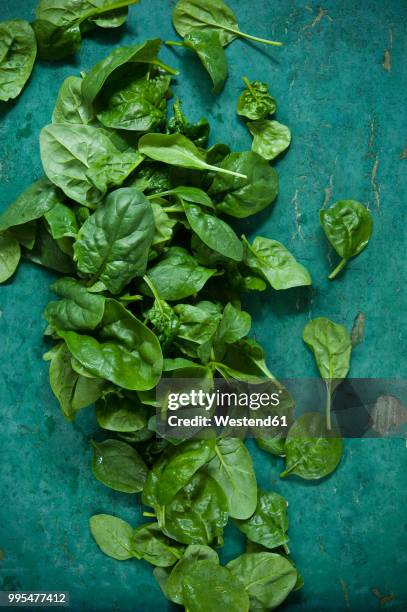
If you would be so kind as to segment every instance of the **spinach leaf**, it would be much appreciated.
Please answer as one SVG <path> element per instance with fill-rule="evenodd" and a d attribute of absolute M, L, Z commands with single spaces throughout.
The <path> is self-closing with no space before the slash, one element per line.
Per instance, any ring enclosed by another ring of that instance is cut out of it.
<path fill-rule="evenodd" d="M 206 193 L 206 192 L 199 188 L 190 186 L 179 186 L 160 193 L 149 196 L 149 199 L 157 198 L 159 197 L 174 196 L 178 198 L 179 200 L 202 205 L 209 208 L 214 209 L 214 206 L 211 199 Z"/>
<path fill-rule="evenodd" d="M 219 564 L 219 557 L 215 550 L 209 546 L 203 545 L 189 544 L 185 550 L 183 556 L 174 567 L 169 575 L 165 586 L 164 593 L 168 599 L 175 603 L 182 605 L 183 601 L 182 595 L 184 574 L 186 574 L 194 561 L 207 560 L 212 561 L 217 564 Z"/>
<path fill-rule="evenodd" d="M 234 217 L 244 218 L 259 212 L 271 204 L 276 198 L 278 191 L 278 176 L 275 170 L 261 156 L 253 152 L 243 152 L 239 153 L 229 153 L 221 163 L 220 168 L 236 175 L 232 176 L 217 174 L 214 179 L 208 194 L 218 199 L 217 209 L 221 212 Z M 240 178 L 243 174 L 247 178 Z"/>
<path fill-rule="evenodd" d="M 274 492 L 266 492 L 259 490 L 256 510 L 252 516 L 245 520 L 235 520 L 236 526 L 252 541 L 270 549 L 286 545 L 288 541 L 287 531 L 288 527 L 287 508 L 287 501 L 280 495 Z"/>
<path fill-rule="evenodd" d="M 191 357 L 198 357 L 203 358 L 201 350 L 208 346 L 210 350 L 214 336 L 217 330 L 221 317 L 219 310 L 216 306 L 208 302 L 200 302 L 195 306 L 188 304 L 179 304 L 174 307 L 174 311 L 178 318 L 179 322 L 176 335 L 176 343 L 185 354 Z"/>
<path fill-rule="evenodd" d="M 136 152 L 123 152 L 118 149 L 104 132 L 90 125 L 61 124 L 53 124 L 43 128 L 40 136 L 41 156 L 45 172 L 50 180 L 61 189 L 68 197 L 85 206 L 92 207 L 103 199 L 108 187 L 120 185 L 124 180 L 142 161 L 142 157 Z"/>
<path fill-rule="evenodd" d="M 320 373 L 326 385 L 327 391 L 326 416 L 327 422 L 327 428 L 331 429 L 331 397 L 334 390 L 347 375 L 349 370 L 352 347 L 350 335 L 345 327 L 335 323 L 325 317 L 321 317 L 309 321 L 305 327 L 303 333 L 303 339 L 313 352 Z"/>
<path fill-rule="evenodd" d="M 219 32 L 220 42 L 224 47 L 237 37 L 241 37 L 250 40 L 280 47 L 282 43 L 269 40 L 250 35 L 240 31 L 235 14 L 222 0 L 179 0 L 176 5 L 173 12 L 173 23 L 176 30 L 181 37 L 184 37 L 192 31 L 198 30 L 201 31 L 215 31 Z"/>
<path fill-rule="evenodd" d="M 227 223 L 220 219 L 203 211 L 201 207 L 187 202 L 183 202 L 183 206 L 187 219 L 192 230 L 208 247 L 224 256 L 236 261 L 241 261 L 243 258 L 243 245 L 233 230 Z"/>
<path fill-rule="evenodd" d="M 233 573 L 244 586 L 250 598 L 250 610 L 270 610 L 280 605 L 294 588 L 297 580 L 297 571 L 291 562 L 284 557 L 275 553 L 265 552 L 259 552 L 255 553 L 246 553 L 228 563 L 226 567 Z"/>
<path fill-rule="evenodd" d="M 208 170 L 237 177 L 242 181 L 247 178 L 246 175 L 229 168 L 214 166 L 206 162 L 204 153 L 199 150 L 193 142 L 181 134 L 147 134 L 141 137 L 139 141 L 139 152 L 154 160 L 168 164 L 190 169 L 203 170 Z"/>
<path fill-rule="evenodd" d="M 331 208 L 320 210 L 320 222 L 329 241 L 334 248 L 338 255 L 342 258 L 339 264 L 329 276 L 330 279 L 335 278 L 339 272 L 343 269 L 349 259 L 359 254 L 367 245 L 372 232 L 372 219 L 369 211 L 359 202 L 352 200 L 344 200 L 336 202 Z"/>
<path fill-rule="evenodd" d="M 99 514 L 91 517 L 89 522 L 92 535 L 100 548 L 106 555 L 118 560 L 124 560 L 139 556 L 133 549 L 133 529 L 128 523 L 117 517 L 105 514 Z"/>
<path fill-rule="evenodd" d="M 148 469 L 138 453 L 133 447 L 126 443 L 118 440 L 110 439 L 100 443 L 92 441 L 94 451 L 92 464 L 92 468 L 95 478 L 105 485 L 117 491 L 128 493 L 134 493 L 142 491 L 147 477 Z"/>
<path fill-rule="evenodd" d="M 250 454 L 242 441 L 237 438 L 225 438 L 220 439 L 216 442 L 215 451 L 216 455 L 208 464 L 205 468 L 207 472 L 220 486 L 224 492 L 228 501 L 228 507 L 229 515 L 233 518 L 242 519 L 246 519 L 252 515 L 255 510 L 257 502 L 257 490 L 256 479 Z"/>
<path fill-rule="evenodd" d="M 118 83 L 109 87 L 102 93 L 97 105 L 97 116 L 100 122 L 106 127 L 125 130 L 146 132 L 158 127 L 164 122 L 166 114 L 166 99 L 169 95 L 168 90 L 171 79 L 168 75 L 153 76 L 148 74 L 139 79 L 131 76 L 126 80 L 121 79 Z"/>
<path fill-rule="evenodd" d="M 206 281 L 217 271 L 200 266 L 196 261 L 186 250 L 181 247 L 170 247 L 161 260 L 154 266 L 148 270 L 147 276 L 153 283 L 156 288 L 159 295 L 165 300 L 173 301 L 180 300 L 195 294 L 204 286 Z M 142 292 L 150 296 L 151 292 L 147 286 L 143 285 L 141 287 Z"/>
<path fill-rule="evenodd" d="M 294 287 L 308 285 L 312 285 L 312 279 L 306 268 L 297 262 L 294 257 L 280 242 L 263 237 L 257 236 L 251 246 L 243 236 L 245 247 L 244 263 L 254 272 L 269 282 L 272 287 L 276 290 L 288 289 Z"/>
<path fill-rule="evenodd" d="M 226 56 L 222 46 L 220 32 L 215 30 L 200 30 L 196 29 L 189 32 L 185 37 L 183 43 L 170 41 L 166 41 L 166 45 L 177 45 L 187 47 L 196 53 L 205 69 L 206 69 L 212 81 L 213 85 L 212 93 L 217 94 L 221 92 L 228 75 L 228 69 Z"/>
<path fill-rule="evenodd" d="M 152 389 L 157 383 L 161 375 L 162 367 L 162 352 L 158 341 L 153 332 L 127 310 L 123 305 L 112 299 L 107 299 L 101 328 L 98 333 L 98 339 L 71 331 L 59 331 L 58 334 L 65 340 L 70 351 L 80 364 L 88 370 L 91 375 L 106 379 L 126 389 L 133 390 L 145 390 Z"/>
<path fill-rule="evenodd" d="M 185 609 L 191 612 L 206 612 L 209 610 L 212 612 L 247 612 L 249 611 L 249 598 L 240 580 L 227 568 L 223 567 L 211 560 L 196 560 L 185 570 L 182 594 L 182 598 Z"/>
<path fill-rule="evenodd" d="M 248 128 L 253 137 L 252 150 L 260 155 L 267 160 L 272 160 L 288 148 L 291 141 L 291 133 L 288 127 L 276 121 L 272 121 L 264 119 L 246 123 Z"/>
<path fill-rule="evenodd" d="M 231 378 L 256 384 L 260 382 L 266 378 L 275 381 L 265 362 L 264 352 L 260 345 L 254 340 L 250 338 L 245 338 L 227 346 L 226 351 L 222 359 L 222 363 L 214 362 L 216 368 L 226 379 Z"/>
<path fill-rule="evenodd" d="M 16 98 L 21 92 L 31 74 L 36 56 L 37 48 L 35 36 L 33 30 L 27 21 L 16 19 L 17 20 L 4 21 L 0 22 L 0 101 L 6 101 Z"/>
<path fill-rule="evenodd" d="M 17 198 L 0 216 L 0 231 L 4 231 L 12 227 L 22 225 L 42 217 L 60 202 L 58 191 L 54 185 L 46 178 L 42 178 L 34 183 Z"/>
<path fill-rule="evenodd" d="M 94 117 L 92 107 L 84 101 L 82 94 L 82 78 L 74 76 L 69 76 L 63 83 L 59 91 L 52 117 L 52 123 L 67 123 L 88 125 L 93 122 Z"/>
<path fill-rule="evenodd" d="M 56 241 L 66 237 L 76 238 L 79 229 L 76 216 L 74 211 L 66 205 L 59 202 L 49 211 L 45 214 L 45 218 L 48 224 L 51 235 Z"/>
<path fill-rule="evenodd" d="M 204 147 L 207 145 L 210 128 L 208 121 L 204 118 L 200 119 L 197 123 L 191 124 L 190 123 L 184 114 L 181 109 L 181 102 L 178 98 L 173 105 L 174 115 L 167 121 L 167 131 L 170 133 L 180 133 L 184 135 L 198 147 Z M 207 163 L 216 163 L 213 161 L 209 160 L 207 155 Z"/>
<path fill-rule="evenodd" d="M 151 39 L 137 45 L 126 46 L 114 49 L 109 55 L 97 64 L 88 72 L 83 80 L 82 87 L 83 98 L 88 105 L 92 104 L 104 86 L 109 84 L 116 75 L 115 73 L 119 71 L 119 76 L 122 76 L 121 68 L 127 64 L 135 65 L 140 64 L 148 64 L 160 66 L 168 72 L 174 74 L 178 73 L 156 60 L 162 43 L 160 39 Z M 126 67 L 126 71 L 130 67 Z"/>
<path fill-rule="evenodd" d="M 71 254 L 67 254 L 62 247 L 61 241 L 55 241 L 49 233 L 45 225 L 42 222 L 37 228 L 34 245 L 31 250 L 25 250 L 23 254 L 25 258 L 38 264 L 65 274 L 70 274 L 75 272 L 75 267 L 73 264 Z"/>
<path fill-rule="evenodd" d="M 166 567 L 174 565 L 182 556 L 183 547 L 176 543 L 169 540 L 161 531 L 158 523 L 153 523 L 140 526 L 134 530 L 132 544 L 139 556 L 155 566 L 162 567 Z"/>
<path fill-rule="evenodd" d="M 275 114 L 276 108 L 276 100 L 270 95 L 267 84 L 257 81 L 250 82 L 245 76 L 243 80 L 246 86 L 246 88 L 240 96 L 238 100 L 237 109 L 237 113 L 252 120 L 260 120 L 264 119 L 269 115 Z"/>
<path fill-rule="evenodd" d="M 124 433 L 129 433 L 138 432 L 147 427 L 148 419 L 148 409 L 135 398 L 130 398 L 113 393 L 109 393 L 99 400 L 96 405 L 96 416 L 99 426 L 107 430 Z"/>
<path fill-rule="evenodd" d="M 122 188 L 109 194 L 104 203 L 85 222 L 79 231 L 78 238 L 74 245 L 75 258 L 79 269 L 82 273 L 92 275 L 91 284 L 100 279 L 112 293 L 119 293 L 133 278 L 144 275 L 146 269 L 149 249 L 153 241 L 155 225 L 153 213 L 149 202 L 142 193 L 133 188 Z"/>
<path fill-rule="evenodd" d="M 20 251 L 20 246 L 17 240 L 8 232 L 0 232 L 0 283 L 3 283 L 11 277 L 17 269 L 20 259 L 21 254 Z"/>
<path fill-rule="evenodd" d="M 201 472 L 197 472 L 183 488 L 179 490 L 170 504 L 165 506 L 164 511 L 165 521 L 162 526 L 163 530 L 169 537 L 185 544 L 223 545 L 223 530 L 228 520 L 228 504 L 225 494 L 213 478 Z"/>
<path fill-rule="evenodd" d="M 40 58 L 53 61 L 61 59 L 76 52 L 79 48 L 81 43 L 81 34 L 96 25 L 103 27 L 118 27 L 123 23 L 127 14 L 126 6 L 139 2 L 135 0 L 40 0 L 36 10 L 36 19 L 33 25 L 38 42 Z"/>
<path fill-rule="evenodd" d="M 79 282 L 72 278 L 64 278 L 56 281 L 52 286 L 53 291 L 63 299 L 58 301 L 49 302 L 45 310 L 44 315 L 52 327 L 56 329 L 77 330 L 91 330 L 96 328 L 102 320 L 104 312 L 105 298 L 99 295 L 88 292 L 86 288 Z"/>
<path fill-rule="evenodd" d="M 288 432 L 285 446 L 286 458 L 286 468 L 279 476 L 284 477 L 290 474 L 294 474 L 306 479 L 321 479 L 335 470 L 339 463 L 343 452 L 343 443 L 338 430 L 333 426 L 328 430 L 323 414 L 310 412 L 305 413 L 296 420 Z"/>
<path fill-rule="evenodd" d="M 51 388 L 55 396 L 58 400 L 62 411 L 66 419 L 70 420 L 74 419 L 77 411 L 94 403 L 101 396 L 107 385 L 106 381 L 101 379 L 84 377 L 72 369 L 72 357 L 64 342 L 60 344 L 44 355 L 44 359 L 50 361 L 49 375 Z"/>

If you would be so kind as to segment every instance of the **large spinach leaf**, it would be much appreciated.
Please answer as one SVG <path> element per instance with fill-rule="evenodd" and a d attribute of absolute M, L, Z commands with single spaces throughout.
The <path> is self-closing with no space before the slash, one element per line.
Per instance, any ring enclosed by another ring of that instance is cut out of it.
<path fill-rule="evenodd" d="M 78 268 L 82 273 L 91 275 L 91 283 L 100 279 L 112 293 L 119 293 L 133 278 L 141 276 L 145 273 L 148 258 L 149 250 L 153 240 L 155 227 L 154 217 L 150 203 L 141 192 L 133 188 L 124 188 L 115 191 L 108 195 L 103 205 L 98 208 L 94 214 L 90 216 L 80 229 L 77 240 L 73 246 Z"/>
<path fill-rule="evenodd" d="M 174 565 L 182 556 L 183 547 L 175 542 L 171 541 L 162 533 L 158 523 L 152 523 L 150 524 L 142 525 L 134 531 L 132 543 L 139 556 L 157 567 L 166 567 Z"/>
<path fill-rule="evenodd" d="M 85 286 L 73 278 L 63 278 L 56 281 L 52 286 L 53 291 L 62 299 L 58 301 L 53 301 L 49 302 L 44 312 L 44 316 L 52 327 L 59 330 L 92 330 L 96 328 L 102 320 L 104 312 L 105 298 L 97 294 L 90 293 Z"/>
<path fill-rule="evenodd" d="M 184 574 L 187 573 L 188 569 L 194 561 L 205 560 L 210 560 L 217 564 L 219 563 L 219 559 L 218 555 L 214 549 L 208 546 L 191 544 L 185 550 L 183 556 L 174 567 L 169 575 L 164 590 L 167 597 L 175 603 L 182 605 L 183 601 L 182 595 Z"/>
<path fill-rule="evenodd" d="M 274 492 L 266 492 L 259 490 L 256 510 L 251 517 L 245 520 L 234 520 L 237 526 L 251 541 L 271 549 L 287 544 L 288 540 L 287 531 L 288 527 L 287 508 L 287 501 L 280 495 Z"/>
<path fill-rule="evenodd" d="M 92 441 L 93 449 L 93 453 L 92 468 L 95 478 L 107 486 L 117 491 L 128 493 L 134 493 L 142 491 L 147 477 L 148 469 L 141 457 L 132 446 L 119 440 L 110 439 L 99 443 Z"/>
<path fill-rule="evenodd" d="M 0 232 L 0 283 L 2 283 L 9 279 L 14 273 L 18 266 L 21 254 L 20 251 L 20 246 L 17 240 L 8 232 Z"/>
<path fill-rule="evenodd" d="M 120 151 L 103 131 L 90 125 L 62 124 L 52 124 L 43 128 L 40 136 L 41 156 L 45 172 L 50 180 L 64 191 L 66 195 L 79 203 L 92 208 L 103 199 L 108 187 L 120 185 L 124 180 L 141 162 L 143 158 L 138 152 Z"/>
<path fill-rule="evenodd" d="M 82 78 L 75 76 L 69 76 L 63 83 L 59 91 L 52 117 L 52 123 L 68 123 L 89 125 L 94 119 L 94 115 L 92 107 L 84 101 L 82 94 Z"/>
<path fill-rule="evenodd" d="M 246 519 L 252 515 L 255 510 L 257 502 L 257 489 L 256 478 L 250 454 L 242 441 L 237 438 L 223 438 L 216 441 L 215 451 L 216 455 L 208 464 L 205 468 L 207 472 L 220 486 L 224 492 L 228 501 L 228 512 L 231 517 L 239 519 Z"/>
<path fill-rule="evenodd" d="M 291 562 L 281 555 L 275 553 L 265 552 L 258 552 L 256 553 L 246 553 L 228 563 L 227 567 L 239 580 L 243 584 L 250 599 L 250 610 L 270 610 L 280 605 L 294 588 L 297 580 L 297 571 Z"/>
<path fill-rule="evenodd" d="M 61 201 L 57 189 L 47 178 L 42 178 L 34 183 L 19 196 L 0 216 L 0 232 L 16 226 L 22 225 L 42 217 Z"/>

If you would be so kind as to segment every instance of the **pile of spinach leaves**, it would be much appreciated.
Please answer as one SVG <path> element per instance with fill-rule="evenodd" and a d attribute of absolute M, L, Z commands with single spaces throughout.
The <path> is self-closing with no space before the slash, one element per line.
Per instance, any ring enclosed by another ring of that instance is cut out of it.
<path fill-rule="evenodd" d="M 149 521 L 135 528 L 117 517 L 99 513 L 90 519 L 90 530 L 102 552 L 118 560 L 144 559 L 154 566 L 154 574 L 166 598 L 192 612 L 225 610 L 271 610 L 304 583 L 289 553 L 287 501 L 276 492 L 258 489 L 251 456 L 242 439 L 228 437 L 176 440 L 157 437 L 154 430 L 155 389 L 162 377 L 197 379 L 204 388 L 211 388 L 215 376 L 251 383 L 277 382 L 267 367 L 262 346 L 250 337 L 251 317 L 241 306 L 241 292 L 264 291 L 269 284 L 276 292 L 313 283 L 309 272 L 280 241 L 258 235 L 252 242 L 238 236 L 230 223 L 233 218 L 246 218 L 272 205 L 278 194 L 278 174 L 270 162 L 290 144 L 290 129 L 268 118 L 277 108 L 266 84 L 245 79 L 246 88 L 238 100 L 238 114 L 249 119 L 248 127 L 254 137 L 252 151 L 234 152 L 221 142 L 208 148 L 209 123 L 205 120 L 190 124 L 176 100 L 171 118 L 166 117 L 174 70 L 159 59 L 160 39 L 116 49 L 84 75 L 67 77 L 60 90 L 50 124 L 41 131 L 40 143 L 45 176 L 32 185 L 0 216 L 0 283 L 13 276 L 21 257 L 61 273 L 53 288 L 57 298 L 45 307 L 46 336 L 53 344 L 44 357 L 49 363 L 50 384 L 65 417 L 73 421 L 78 411 L 95 403 L 102 438 L 92 442 L 94 477 L 109 488 L 129 494 L 140 493 Z M 336 468 L 343 454 L 340 433 L 331 422 L 330 403 L 336 380 L 347 376 L 351 350 L 349 335 L 342 327 L 322 318 L 309 322 L 303 338 L 312 349 L 327 387 L 326 422 L 320 413 L 306 413 L 293 422 L 286 439 L 279 435 L 257 440 L 260 447 L 287 460 L 282 477 L 293 474 L 306 479 L 323 478 Z M 112 28 L 124 22 L 130 0 L 121 2 L 73 3 L 71 12 L 41 0 L 34 25 L 41 56 L 55 59 L 77 50 L 83 32 L 95 25 Z M 174 12 L 174 26 L 201 58 L 212 48 L 216 53 L 237 36 L 256 39 L 239 31 L 235 16 L 222 1 L 179 0 Z M 247 551 L 223 567 L 215 549 L 223 545 L 224 530 L 230 518 L 247 539 Z M 21 61 L 19 78 L 3 95 L 16 96 L 29 75 L 36 53 Z M 347 247 L 336 250 L 345 259 L 356 254 L 366 245 L 371 229 L 370 225 Z M 215 91 L 220 89 L 227 71 L 219 53 L 219 66 L 210 71 Z M 333 229 L 335 211 L 321 215 L 328 238 L 339 240 Z M 349 207 L 365 220 L 364 211 L 347 201 L 340 223 L 346 223 Z M 292 414 L 293 402 L 286 391 L 284 409 Z M 17 37 L 9 61 L 19 52 Z M 4 90 L 0 63 L 0 93 Z"/>

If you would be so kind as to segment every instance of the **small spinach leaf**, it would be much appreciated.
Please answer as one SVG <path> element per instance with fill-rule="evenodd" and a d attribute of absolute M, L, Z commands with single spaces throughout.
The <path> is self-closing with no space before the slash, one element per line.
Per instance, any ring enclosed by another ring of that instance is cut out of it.
<path fill-rule="evenodd" d="M 19 196 L 0 216 L 0 232 L 16 226 L 22 225 L 42 217 L 60 202 L 58 191 L 54 185 L 46 178 L 42 178 L 34 183 Z"/>
<path fill-rule="evenodd" d="M 99 295 L 90 293 L 83 284 L 72 278 L 63 278 L 56 281 L 52 286 L 53 291 L 62 299 L 58 301 L 53 301 L 49 302 L 44 312 L 44 316 L 53 328 L 59 330 L 93 330 L 99 325 L 103 318 L 105 303 L 105 298 Z"/>
<path fill-rule="evenodd" d="M 106 555 L 118 560 L 125 560 L 139 555 L 134 551 L 132 542 L 133 534 L 133 529 L 128 523 L 117 517 L 105 514 L 99 514 L 91 517 L 90 522 L 90 529 L 93 537 L 100 548 Z"/>
<path fill-rule="evenodd" d="M 11 277 L 17 269 L 20 259 L 21 254 L 20 251 L 20 246 L 17 240 L 12 236 L 10 232 L 0 232 L 0 283 L 3 283 Z"/>
<path fill-rule="evenodd" d="M 112 439 L 99 443 L 92 441 L 94 451 L 92 464 L 92 468 L 95 478 L 105 485 L 117 491 L 128 493 L 134 493 L 142 491 L 147 477 L 148 469 L 138 453 L 133 447 L 126 443 Z"/>
<path fill-rule="evenodd" d="M 251 122 L 247 122 L 247 126 L 253 137 L 252 150 L 260 155 L 267 160 L 272 160 L 288 148 L 291 141 L 291 133 L 288 127 L 276 121 L 261 120 Z"/>
<path fill-rule="evenodd" d="M 157 567 L 166 567 L 174 565 L 182 556 L 183 547 L 175 542 L 171 541 L 162 533 L 158 523 L 149 523 L 151 524 L 142 525 L 134 530 L 132 544 L 139 556 Z"/>
<path fill-rule="evenodd" d="M 0 22 L 0 101 L 6 101 L 16 98 L 21 92 L 32 72 L 37 50 L 36 39 L 33 30 L 28 22 L 20 19 L 5 21 Z"/>
<path fill-rule="evenodd" d="M 243 80 L 246 86 L 246 88 L 240 96 L 238 100 L 237 109 L 237 113 L 252 120 L 260 120 L 264 119 L 269 115 L 275 114 L 276 108 L 276 101 L 269 93 L 267 84 L 257 81 L 250 82 L 245 76 Z"/>
<path fill-rule="evenodd" d="M 257 506 L 253 515 L 249 518 L 245 520 L 234 520 L 237 526 L 251 541 L 271 549 L 287 544 L 288 540 L 287 531 L 288 527 L 287 508 L 287 501 L 280 495 L 274 492 L 266 492 L 259 490 Z"/>

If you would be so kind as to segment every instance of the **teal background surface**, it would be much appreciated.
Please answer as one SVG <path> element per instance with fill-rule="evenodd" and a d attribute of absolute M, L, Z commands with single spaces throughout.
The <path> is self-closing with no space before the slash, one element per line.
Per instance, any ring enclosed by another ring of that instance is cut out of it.
<path fill-rule="evenodd" d="M 222 95 L 213 97 L 207 75 L 187 49 L 163 49 L 162 58 L 182 72 L 174 88 L 191 120 L 205 115 L 212 123 L 212 142 L 223 140 L 237 150 L 250 149 L 249 132 L 234 113 L 244 74 L 268 82 L 279 104 L 276 119 L 289 125 L 294 136 L 291 148 L 277 164 L 282 188 L 275 207 L 239 225 L 249 235 L 257 233 L 280 240 L 313 272 L 314 288 L 278 293 L 271 290 L 247 301 L 253 315 L 255 336 L 266 346 L 269 366 L 277 377 L 317 376 L 313 360 L 300 339 L 306 320 L 323 314 L 350 328 L 357 312 L 366 314 L 365 341 L 353 351 L 351 375 L 355 377 L 406 377 L 406 320 L 405 210 L 407 199 L 407 144 L 406 99 L 407 6 L 403 0 L 378 1 L 325 0 L 322 9 L 318 0 L 229 0 L 238 15 L 242 30 L 285 42 L 280 50 L 236 40 L 227 48 L 230 76 Z M 51 296 L 49 285 L 54 275 L 25 261 L 11 281 L 0 287 L 0 488 L 0 590 L 70 590 L 72 610 L 141 610 L 148 612 L 170 609 L 146 563 L 138 561 L 117 562 L 102 555 L 88 532 L 88 518 L 96 512 L 114 513 L 137 526 L 142 512 L 138 498 L 110 491 L 91 476 L 89 440 L 97 430 L 93 410 L 83 411 L 73 425 L 65 422 L 49 389 L 47 364 L 40 359 L 46 348 L 42 335 L 45 325 L 40 315 Z M 407 452 L 405 440 L 348 440 L 340 468 L 329 478 L 316 484 L 295 480 L 280 481 L 281 462 L 252 447 L 260 486 L 282 493 L 289 501 L 291 551 L 306 581 L 303 590 L 291 596 L 284 607 L 291 611 L 407 609 Z M 17 102 L 0 105 L 0 206 L 1 210 L 42 173 L 38 143 L 39 130 L 49 122 L 58 89 L 67 76 L 89 68 L 116 45 L 133 43 L 149 37 L 176 38 L 170 22 L 173 3 L 166 0 L 145 0 L 130 9 L 128 26 L 115 32 L 100 31 L 86 37 L 76 58 L 53 64 L 38 61 L 31 79 Z M 356 198 L 368 205 L 375 221 L 371 245 L 332 283 L 326 279 L 336 260 L 319 227 L 318 210 L 341 198 Z M 32 18 L 36 0 L 1 0 L 0 19 Z M 241 552 L 242 537 L 230 525 L 222 555 L 225 561 Z"/>

